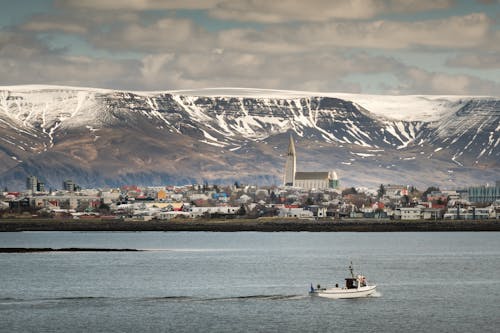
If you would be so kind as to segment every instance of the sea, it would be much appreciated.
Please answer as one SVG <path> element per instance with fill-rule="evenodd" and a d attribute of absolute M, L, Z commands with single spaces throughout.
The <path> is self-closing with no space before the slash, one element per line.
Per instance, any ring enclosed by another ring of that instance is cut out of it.
<path fill-rule="evenodd" d="M 139 252 L 74 252 L 0 253 L 0 332 L 427 332 L 500 332 L 500 232 L 393 232 L 389 233 L 239 232 L 228 233 L 208 232 L 21 232 L 16 233 L 0 233 L 0 247 L 99 248 L 126 248 L 146 250 Z M 370 283 L 377 284 L 377 293 L 371 298 L 334 300 L 308 296 L 310 285 L 332 286 L 336 283 L 342 284 L 352 261 L 356 273 L 364 274 Z"/>

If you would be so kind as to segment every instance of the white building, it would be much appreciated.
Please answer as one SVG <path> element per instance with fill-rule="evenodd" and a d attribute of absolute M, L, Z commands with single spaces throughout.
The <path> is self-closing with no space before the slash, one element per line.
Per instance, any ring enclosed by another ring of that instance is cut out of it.
<path fill-rule="evenodd" d="M 405 208 L 400 208 L 401 215 L 401 219 L 404 220 L 417 220 L 421 219 L 421 208 L 419 207 L 403 207 Z"/>
<path fill-rule="evenodd" d="M 335 171 L 317 172 L 296 172 L 296 153 L 292 135 L 290 135 L 290 140 L 288 150 L 286 157 L 284 173 L 284 186 L 290 186 L 299 187 L 306 190 L 310 190 L 314 189 L 318 190 L 333 189 L 338 187 L 339 183 L 337 174 Z"/>
<path fill-rule="evenodd" d="M 313 218 L 314 215 L 312 211 L 305 210 L 302 208 L 297 208 L 293 207 L 287 208 L 289 207 L 285 207 L 280 209 L 279 213 L 279 217 L 285 217 L 306 218 Z"/>
<path fill-rule="evenodd" d="M 306 190 L 312 190 L 314 189 L 319 190 L 323 190 L 337 187 L 338 181 L 337 175 L 335 171 L 331 171 L 329 172 L 296 172 L 294 186 L 299 187 Z"/>
<path fill-rule="evenodd" d="M 240 208 L 241 207 L 229 206 L 205 207 L 198 207 L 194 206 L 190 208 L 190 213 L 193 218 L 197 217 L 201 217 L 205 214 L 214 214 L 229 215 L 233 215 L 237 214 Z"/>

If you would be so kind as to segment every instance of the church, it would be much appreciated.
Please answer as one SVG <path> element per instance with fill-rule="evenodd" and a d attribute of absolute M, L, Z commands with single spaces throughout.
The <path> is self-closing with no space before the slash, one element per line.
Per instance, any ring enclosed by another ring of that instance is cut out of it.
<path fill-rule="evenodd" d="M 292 135 L 290 135 L 289 147 L 287 152 L 284 173 L 284 186 L 288 186 L 299 187 L 308 190 L 316 189 L 320 190 L 337 188 L 339 184 L 337 175 L 335 171 L 305 172 L 296 172 L 296 154 L 295 147 Z"/>

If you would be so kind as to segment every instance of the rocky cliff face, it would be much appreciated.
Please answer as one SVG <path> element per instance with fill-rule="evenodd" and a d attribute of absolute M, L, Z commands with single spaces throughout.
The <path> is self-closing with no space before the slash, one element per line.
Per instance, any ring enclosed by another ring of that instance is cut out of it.
<path fill-rule="evenodd" d="M 265 184 L 280 183 L 289 131 L 296 138 L 299 170 L 337 170 L 344 185 L 391 183 L 458 186 L 493 181 L 499 178 L 500 99 L 495 98 L 416 96 L 403 97 L 254 91 L 248 90 L 155 93 L 123 92 L 84 88 L 24 86 L 0 88 L 0 185 L 22 188 L 27 174 L 34 174 L 45 180 L 48 186 L 59 187 L 62 179 L 71 178 L 83 186 L 114 186 L 124 184 L 179 184 L 204 181 L 229 183 L 235 181 Z"/>

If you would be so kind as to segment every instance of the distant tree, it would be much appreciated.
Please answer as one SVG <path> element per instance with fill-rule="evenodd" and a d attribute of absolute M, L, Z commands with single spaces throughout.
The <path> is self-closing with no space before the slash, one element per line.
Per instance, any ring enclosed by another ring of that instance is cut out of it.
<path fill-rule="evenodd" d="M 102 201 L 98 208 L 98 210 L 101 214 L 105 214 L 110 212 L 110 206 L 106 204 L 103 202 Z"/>
<path fill-rule="evenodd" d="M 274 191 L 271 191 L 270 196 L 270 202 L 272 203 L 276 203 L 278 198 L 277 197 Z"/>
<path fill-rule="evenodd" d="M 246 210 L 243 204 L 242 204 L 239 209 L 237 213 L 237 215 L 242 216 L 246 215 Z"/>
<path fill-rule="evenodd" d="M 342 196 L 344 196 L 352 194 L 356 194 L 358 193 L 356 189 L 353 187 L 346 189 L 342 191 Z"/>
<path fill-rule="evenodd" d="M 383 184 L 380 184 L 380 186 L 377 192 L 377 198 L 381 198 L 386 194 L 386 190 Z"/>
<path fill-rule="evenodd" d="M 432 192 L 436 192 L 440 191 L 439 187 L 438 187 L 430 186 L 432 187 L 428 187 L 427 190 L 424 191 L 422 195 L 422 199 L 426 201 L 427 201 L 427 196 Z"/>

